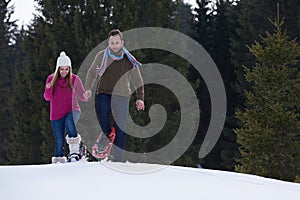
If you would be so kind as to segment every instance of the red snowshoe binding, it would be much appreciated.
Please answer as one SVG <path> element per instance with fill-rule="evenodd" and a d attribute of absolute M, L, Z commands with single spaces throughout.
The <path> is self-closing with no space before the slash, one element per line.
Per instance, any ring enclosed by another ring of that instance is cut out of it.
<path fill-rule="evenodd" d="M 108 137 L 101 132 L 98 137 L 95 144 L 94 145 L 92 149 L 92 153 L 93 157 L 94 157 L 98 159 L 103 159 L 107 157 L 110 152 L 111 149 L 115 139 L 116 134 L 115 133 L 115 129 L 116 128 L 112 127 L 112 130 Z"/>

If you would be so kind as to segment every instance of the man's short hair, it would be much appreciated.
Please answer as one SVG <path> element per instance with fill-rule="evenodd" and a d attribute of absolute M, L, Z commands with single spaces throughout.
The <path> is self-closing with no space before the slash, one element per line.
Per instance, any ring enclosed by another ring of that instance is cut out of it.
<path fill-rule="evenodd" d="M 108 38 L 111 36 L 119 35 L 121 39 L 122 40 L 123 40 L 123 36 L 120 30 L 118 29 L 114 29 L 110 31 L 108 35 Z"/>

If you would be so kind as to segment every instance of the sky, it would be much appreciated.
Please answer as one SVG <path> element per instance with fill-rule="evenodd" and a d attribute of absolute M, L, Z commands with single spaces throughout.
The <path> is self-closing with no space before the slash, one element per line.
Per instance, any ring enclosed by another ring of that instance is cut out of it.
<path fill-rule="evenodd" d="M 11 4 L 9 5 L 14 5 L 15 7 L 15 11 L 13 15 L 12 16 L 12 20 L 18 20 L 17 23 L 17 24 L 19 27 L 23 25 L 25 26 L 28 25 L 33 18 L 33 13 L 38 13 L 35 11 L 35 7 L 36 3 L 32 0 L 12 0 Z M 196 4 L 196 0 L 184 0 L 184 2 L 194 5 Z"/>
<path fill-rule="evenodd" d="M 113 200 L 117 199 L 146 200 L 160 200 L 162 199 L 183 200 L 187 199 L 192 200 L 204 199 L 215 200 L 259 200 L 263 199 L 276 200 L 300 200 L 300 184 L 265 178 L 257 176 L 230 172 L 225 172 L 200 168 L 193 168 L 137 163 L 114 163 L 105 161 L 97 162 L 87 162 L 82 160 L 77 162 L 61 164 L 27 165 L 0 166 L 0 199 L 5 200 L 48 200 L 61 199 L 65 200 L 102 199 Z"/>
<path fill-rule="evenodd" d="M 17 23 L 18 26 L 24 25 L 28 25 L 33 18 L 33 13 L 37 13 L 34 7 L 36 4 L 33 0 L 12 0 L 10 6 L 14 5 L 14 13 L 12 16 L 12 20 L 18 20 Z"/>

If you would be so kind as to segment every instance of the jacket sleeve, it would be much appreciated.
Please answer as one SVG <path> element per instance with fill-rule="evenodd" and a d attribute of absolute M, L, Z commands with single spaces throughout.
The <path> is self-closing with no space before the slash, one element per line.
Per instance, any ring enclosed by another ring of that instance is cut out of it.
<path fill-rule="evenodd" d="M 87 90 L 91 90 L 97 78 L 96 68 L 100 66 L 98 65 L 101 65 L 103 56 L 103 51 L 100 51 L 95 57 L 87 73 L 85 81 L 85 86 L 84 86 Z"/>
<path fill-rule="evenodd" d="M 48 90 L 45 86 L 44 95 L 44 99 L 47 101 L 51 101 L 53 96 L 52 93 L 52 88 L 51 86 Z M 50 83 L 52 81 L 52 77 L 50 76 L 49 75 L 46 81 L 46 84 Z"/>
<path fill-rule="evenodd" d="M 85 90 L 82 83 L 81 79 L 77 76 L 76 75 L 75 84 L 74 82 L 74 87 L 76 95 L 81 101 L 85 101 L 85 102 L 89 100 L 87 99 L 83 96 L 83 95 L 85 91 Z"/>
<path fill-rule="evenodd" d="M 136 95 L 138 100 L 143 100 L 144 102 L 144 85 L 142 76 L 140 72 L 139 67 L 136 67 L 131 70 L 131 75 L 135 88 L 137 91 L 136 90 Z"/>

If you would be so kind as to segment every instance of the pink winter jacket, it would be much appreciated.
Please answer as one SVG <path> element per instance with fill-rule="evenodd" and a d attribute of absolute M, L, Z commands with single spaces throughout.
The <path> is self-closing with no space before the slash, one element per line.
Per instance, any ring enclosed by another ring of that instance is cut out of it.
<path fill-rule="evenodd" d="M 52 87 L 48 89 L 45 88 L 44 95 L 44 97 L 46 101 L 50 101 L 50 120 L 57 120 L 65 116 L 65 115 L 73 110 L 77 110 L 80 111 L 80 107 L 78 103 L 78 98 L 82 101 L 87 101 L 87 99 L 82 94 L 86 91 L 85 90 L 82 83 L 80 79 L 77 75 L 73 74 L 72 77 L 72 82 L 74 89 L 73 91 L 69 88 L 67 79 L 62 78 L 58 78 L 57 83 L 54 90 L 54 92 L 52 95 Z M 49 75 L 46 81 L 46 85 L 48 83 L 53 79 L 54 75 L 52 74 L 53 75 Z"/>

